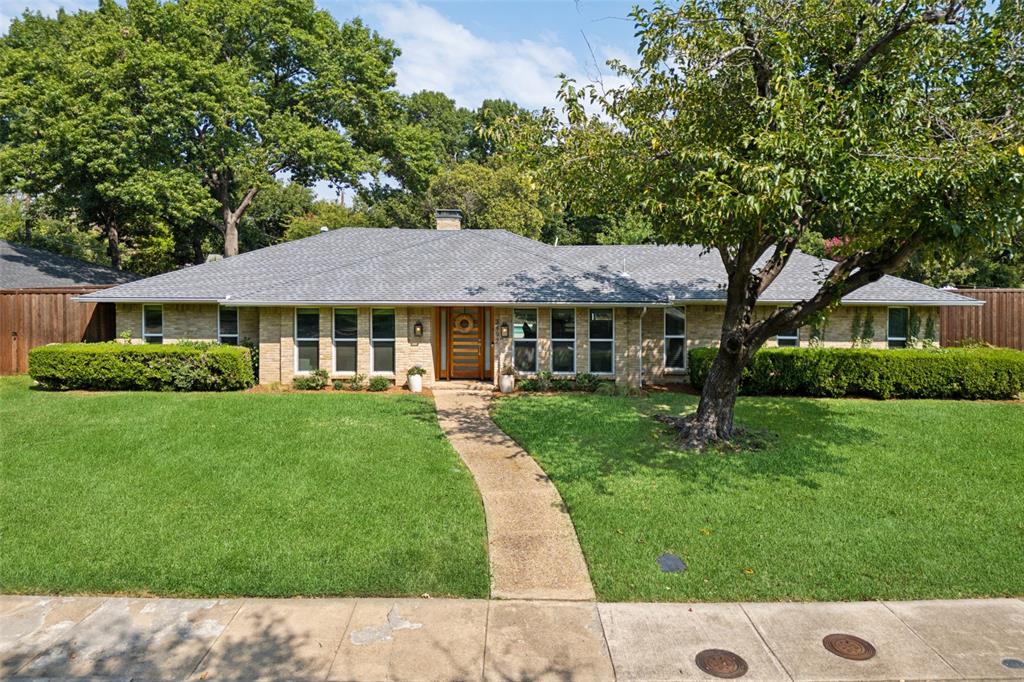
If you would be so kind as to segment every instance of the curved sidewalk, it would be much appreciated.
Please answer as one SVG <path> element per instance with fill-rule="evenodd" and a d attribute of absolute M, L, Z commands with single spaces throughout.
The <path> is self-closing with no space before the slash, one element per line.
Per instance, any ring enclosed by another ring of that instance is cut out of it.
<path fill-rule="evenodd" d="M 472 473 L 482 496 L 486 516 L 491 574 L 491 593 L 493 597 L 509 599 L 595 600 L 595 595 L 574 528 L 558 491 L 536 462 L 494 424 L 488 413 L 489 393 L 476 390 L 435 388 L 434 397 L 439 421 L 443 431 Z"/>

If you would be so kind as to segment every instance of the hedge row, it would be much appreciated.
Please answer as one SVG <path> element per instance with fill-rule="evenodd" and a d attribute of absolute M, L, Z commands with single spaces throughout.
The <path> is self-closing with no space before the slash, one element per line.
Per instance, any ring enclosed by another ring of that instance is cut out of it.
<path fill-rule="evenodd" d="M 772 349 L 759 350 L 742 374 L 741 393 L 751 395 L 798 395 L 831 397 L 862 396 L 880 398 L 990 399 L 1011 399 L 1024 392 L 1024 352 L 990 348 L 892 349 L 883 350 L 826 348 Z M 702 388 L 717 351 L 713 348 L 696 348 L 689 352 L 689 376 L 693 387 Z"/>
<path fill-rule="evenodd" d="M 53 344 L 32 349 L 29 354 L 29 374 L 44 387 L 57 390 L 79 389 L 85 390 L 223 391 L 246 389 L 254 384 L 253 367 L 248 349 L 244 347 L 213 344 L 190 344 L 141 345 L 112 343 L 83 343 Z"/>

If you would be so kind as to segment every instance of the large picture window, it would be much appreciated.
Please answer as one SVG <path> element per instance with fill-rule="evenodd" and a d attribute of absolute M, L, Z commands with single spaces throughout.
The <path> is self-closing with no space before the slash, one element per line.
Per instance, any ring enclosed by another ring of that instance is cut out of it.
<path fill-rule="evenodd" d="M 395 334 L 396 326 L 394 309 L 372 309 L 371 314 L 371 373 L 395 373 Z"/>
<path fill-rule="evenodd" d="M 357 310 L 353 308 L 339 309 L 334 310 L 333 326 L 334 358 L 335 372 L 344 373 L 355 373 L 357 369 Z"/>
<path fill-rule="evenodd" d="M 158 305 L 143 305 L 143 339 L 145 343 L 163 344 L 163 335 L 162 328 L 163 324 L 162 311 L 162 306 Z"/>
<path fill-rule="evenodd" d="M 687 362 L 686 339 L 686 326 L 685 309 L 671 307 L 664 310 L 665 369 L 669 370 L 686 370 Z"/>
<path fill-rule="evenodd" d="M 513 348 L 514 364 L 517 371 L 527 373 L 535 373 L 537 369 L 537 309 L 513 309 Z"/>
<path fill-rule="evenodd" d="M 903 307 L 893 307 L 888 309 L 887 340 L 889 348 L 905 348 L 907 345 L 909 322 L 909 308 Z"/>
<path fill-rule="evenodd" d="M 218 339 L 221 344 L 238 345 L 239 341 L 238 322 L 238 309 L 234 307 L 219 307 L 218 332 Z"/>
<path fill-rule="evenodd" d="M 606 309 L 600 309 L 595 308 L 589 310 L 590 362 L 590 372 L 596 374 L 614 374 L 614 310 L 610 308 Z"/>
<path fill-rule="evenodd" d="M 552 342 L 551 371 L 555 373 L 575 373 L 575 309 L 559 309 L 551 309 L 551 336 Z"/>
<path fill-rule="evenodd" d="M 300 373 L 309 373 L 319 368 L 319 308 L 297 308 L 295 315 L 295 372 Z"/>

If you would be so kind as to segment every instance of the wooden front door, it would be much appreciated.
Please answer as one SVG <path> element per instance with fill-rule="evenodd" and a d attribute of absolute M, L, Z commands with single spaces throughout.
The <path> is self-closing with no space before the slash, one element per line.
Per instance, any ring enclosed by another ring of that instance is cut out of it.
<path fill-rule="evenodd" d="M 483 322 L 484 317 L 482 308 L 452 308 L 448 310 L 448 354 L 447 363 L 450 378 L 461 379 L 480 379 L 484 377 L 485 356 Z"/>

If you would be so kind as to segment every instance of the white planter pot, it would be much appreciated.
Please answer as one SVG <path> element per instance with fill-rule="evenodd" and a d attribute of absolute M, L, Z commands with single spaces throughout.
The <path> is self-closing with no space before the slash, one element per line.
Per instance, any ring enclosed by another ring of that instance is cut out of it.
<path fill-rule="evenodd" d="M 423 375 L 411 375 L 407 377 L 407 379 L 409 388 L 411 392 L 416 393 L 420 393 L 422 390 L 422 385 Z"/>
<path fill-rule="evenodd" d="M 515 383 L 515 377 L 512 375 L 499 375 L 499 388 L 502 393 L 508 394 L 513 392 Z"/>

